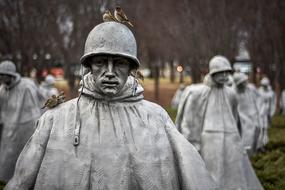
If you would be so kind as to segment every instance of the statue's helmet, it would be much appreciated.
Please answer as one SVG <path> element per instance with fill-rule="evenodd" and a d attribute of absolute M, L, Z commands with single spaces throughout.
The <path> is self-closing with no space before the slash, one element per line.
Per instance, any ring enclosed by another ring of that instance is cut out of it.
<path fill-rule="evenodd" d="M 14 63 L 12 61 L 6 60 L 4 62 L 3 60 L 0 64 L 0 74 L 8 75 L 11 76 L 16 77 L 18 75 L 16 71 L 16 67 Z"/>
<path fill-rule="evenodd" d="M 98 55 L 115 55 L 122 56 L 129 59 L 133 68 L 139 68 L 140 63 L 137 57 L 137 44 L 134 36 L 130 29 L 126 26 L 117 22 L 104 22 L 94 27 L 89 34 L 86 40 L 85 45 L 84 55 L 80 59 L 82 66 L 89 67 L 87 59 L 90 57 Z"/>
<path fill-rule="evenodd" d="M 228 71 L 232 71 L 232 69 L 230 63 L 227 58 L 223 56 L 218 55 L 216 56 L 215 56 L 210 60 L 209 65 L 209 74 L 212 75 L 219 72 Z"/>
<path fill-rule="evenodd" d="M 48 85 L 53 85 L 55 82 L 55 78 L 51 75 L 47 75 L 45 79 L 45 83 Z"/>
<path fill-rule="evenodd" d="M 270 84 L 270 82 L 268 78 L 267 77 L 263 77 L 261 81 L 260 82 L 261 85 L 264 86 L 269 86 Z"/>
<path fill-rule="evenodd" d="M 234 73 L 233 78 L 236 85 L 238 85 L 244 82 L 248 81 L 248 76 L 246 74 L 239 72 L 238 73 Z"/>

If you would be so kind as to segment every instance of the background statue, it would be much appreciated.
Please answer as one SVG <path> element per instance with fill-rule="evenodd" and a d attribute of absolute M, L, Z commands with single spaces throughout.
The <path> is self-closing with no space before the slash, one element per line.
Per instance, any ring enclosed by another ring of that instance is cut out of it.
<path fill-rule="evenodd" d="M 2 133 L 0 130 L 0 180 L 6 182 L 12 177 L 17 159 L 22 149 L 30 137 L 33 133 L 35 129 L 36 121 L 41 115 L 38 89 L 32 80 L 25 78 L 21 78 L 21 76 L 16 72 L 16 68 L 14 63 L 10 61 L 4 61 L 0 63 L 0 123 L 2 123 Z"/>
<path fill-rule="evenodd" d="M 240 73 L 234 73 L 233 77 L 235 85 L 235 90 L 237 95 L 238 103 L 239 126 L 241 130 L 241 134 L 242 140 L 244 147 L 247 151 L 250 154 L 256 151 L 257 145 L 257 138 L 259 133 L 261 129 L 261 120 L 259 110 L 260 112 L 260 96 L 257 90 L 254 85 L 248 83 L 248 77 L 244 73 L 238 72 Z"/>
<path fill-rule="evenodd" d="M 270 83 L 269 79 L 266 77 L 264 77 L 260 82 L 261 86 L 258 89 L 258 91 L 260 95 L 262 100 L 261 101 L 260 109 L 261 119 L 261 130 L 259 135 L 258 140 L 257 148 L 263 150 L 264 146 L 268 143 L 268 128 L 270 127 L 272 118 L 276 110 L 276 99 L 275 94 L 272 89 Z"/>
<path fill-rule="evenodd" d="M 57 88 L 54 87 L 55 82 L 55 78 L 51 75 L 47 75 L 45 79 L 45 81 L 43 81 L 39 88 L 41 92 L 45 98 L 46 99 L 50 98 L 53 95 L 57 96 L 59 93 L 57 89 Z"/>
<path fill-rule="evenodd" d="M 231 68 L 229 61 L 224 56 L 214 56 L 209 63 L 209 74 L 204 81 L 206 84 L 200 84 L 192 85 L 186 88 L 179 105 L 176 123 L 178 129 L 199 151 L 215 181 L 218 185 L 218 189 L 224 190 L 235 189 L 252 190 L 250 189 L 262 190 L 262 187 L 254 172 L 243 146 L 237 125 L 237 100 L 236 95 L 232 88 L 226 85 Z"/>

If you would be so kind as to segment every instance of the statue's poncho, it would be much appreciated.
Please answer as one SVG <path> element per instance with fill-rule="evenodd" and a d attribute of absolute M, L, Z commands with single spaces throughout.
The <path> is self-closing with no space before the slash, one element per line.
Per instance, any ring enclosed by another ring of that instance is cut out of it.
<path fill-rule="evenodd" d="M 0 144 L 0 181 L 7 181 L 12 177 L 16 163 L 18 157 L 26 143 L 33 133 L 35 129 L 36 122 L 41 114 L 37 88 L 34 83 L 35 82 L 25 78 L 21 78 L 18 74 L 16 78 L 8 87 L 9 91 L 8 96 L 0 100 L 0 112 L 3 124 L 3 129 Z"/>
<path fill-rule="evenodd" d="M 236 86 L 235 89 L 237 94 L 238 104 L 238 108 L 239 122 L 241 130 L 241 135 L 244 146 L 249 153 L 251 153 L 255 151 L 257 147 L 257 137 L 261 130 L 260 104 L 260 100 L 261 100 L 260 96 L 256 88 L 251 84 L 247 84 L 246 88 L 243 91 L 239 90 Z"/>
<path fill-rule="evenodd" d="M 235 94 L 231 88 L 226 86 L 219 88 L 212 83 L 210 86 L 201 84 L 195 84 L 186 88 L 183 94 L 178 110 L 176 121 L 177 126 L 179 131 L 200 151 L 201 155 L 205 162 L 207 168 L 218 185 L 218 189 L 223 190 L 261 190 L 263 189 L 255 174 L 247 155 L 243 148 L 241 138 L 238 131 L 236 119 L 237 113 L 237 102 Z"/>
<path fill-rule="evenodd" d="M 265 146 L 268 142 L 269 141 L 268 136 L 268 128 L 270 127 L 271 121 L 276 109 L 276 100 L 274 91 L 272 91 L 271 86 L 268 86 L 268 89 L 266 90 L 262 87 L 259 88 L 258 91 L 262 99 L 260 107 L 261 121 L 261 130 L 258 139 L 257 148 L 261 148 Z"/>
<path fill-rule="evenodd" d="M 177 130 L 166 112 L 156 104 L 143 100 L 143 89 L 139 86 L 136 95 L 132 95 L 132 78 L 130 78 L 119 95 L 107 101 L 93 90 L 91 74 L 85 80 L 85 88 L 79 102 L 79 116 L 81 121 L 80 142 L 78 146 L 73 146 L 74 136 L 74 130 L 76 121 L 77 99 L 66 102 L 53 109 L 48 111 L 40 118 L 36 131 L 25 147 L 19 158 L 14 176 L 7 186 L 5 190 L 27 190 L 33 186 L 37 190 L 49 190 L 53 189 L 68 190 L 95 190 L 99 189 L 120 190 L 206 190 L 215 188 L 203 161 L 195 149 Z"/>
<path fill-rule="evenodd" d="M 185 88 L 184 84 L 183 86 L 180 86 L 176 91 L 171 101 L 171 108 L 176 109 L 178 108 L 179 102 L 181 98 L 181 96 L 183 92 L 183 91 Z"/>

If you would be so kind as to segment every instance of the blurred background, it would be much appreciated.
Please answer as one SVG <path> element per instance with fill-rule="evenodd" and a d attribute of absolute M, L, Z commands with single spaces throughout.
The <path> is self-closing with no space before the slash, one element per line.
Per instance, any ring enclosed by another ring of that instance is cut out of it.
<path fill-rule="evenodd" d="M 150 98 L 158 102 L 160 98 L 159 89 L 159 78 L 167 79 L 172 84 L 176 82 L 181 83 L 190 78 L 188 81 L 199 82 L 208 69 L 208 62 L 211 57 L 218 54 L 224 55 L 231 61 L 233 65 L 250 74 L 252 82 L 257 83 L 262 75 L 267 75 L 271 80 L 273 88 L 280 94 L 281 89 L 285 88 L 283 77 L 285 73 L 285 11 L 285 0 L 222 0 L 218 1 L 208 0 L 166 0 L 162 1 L 146 0 L 133 1 L 129 0 L 51 0 L 47 1 L 41 0 L 16 0 L 12 1 L 6 0 L 0 0 L 0 60 L 11 59 L 17 64 L 18 71 L 25 76 L 36 77 L 39 82 L 48 74 L 52 74 L 58 79 L 65 79 L 58 86 L 66 85 L 66 89 L 70 90 L 70 97 L 76 96 L 76 80 L 79 76 L 79 60 L 83 53 L 85 40 L 90 30 L 96 25 L 102 22 L 102 14 L 108 8 L 112 13 L 116 5 L 120 5 L 134 25 L 131 29 L 135 34 L 138 44 L 138 55 L 142 65 L 141 69 L 146 77 L 155 79 L 156 91 Z M 166 102 L 161 103 L 166 106 L 170 104 Z"/>

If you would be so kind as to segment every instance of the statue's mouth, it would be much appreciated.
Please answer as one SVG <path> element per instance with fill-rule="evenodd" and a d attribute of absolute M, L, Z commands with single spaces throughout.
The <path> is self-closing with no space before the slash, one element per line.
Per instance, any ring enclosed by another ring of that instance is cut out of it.
<path fill-rule="evenodd" d="M 115 87 L 120 83 L 117 81 L 113 81 L 106 80 L 102 81 L 102 84 L 106 87 Z"/>

